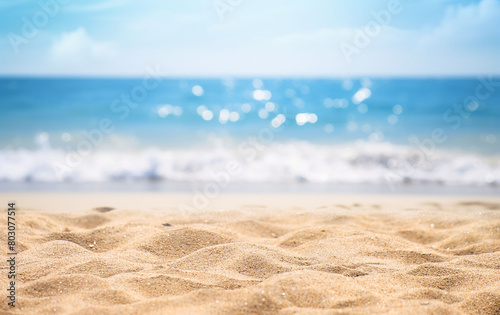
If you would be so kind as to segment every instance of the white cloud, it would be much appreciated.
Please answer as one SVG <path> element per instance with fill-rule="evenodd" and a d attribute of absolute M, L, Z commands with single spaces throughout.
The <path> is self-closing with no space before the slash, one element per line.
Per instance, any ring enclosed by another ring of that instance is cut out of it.
<path fill-rule="evenodd" d="M 497 44 L 500 39 L 500 29 L 499 25 L 500 17 L 500 2 L 497 0 L 483 0 L 479 3 L 466 6 L 450 6 L 440 25 L 430 33 L 422 37 L 421 44 L 428 47 L 439 47 L 443 48 L 448 47 L 452 49 L 458 49 L 477 48 L 470 45 L 479 45 L 482 47 L 488 47 L 488 43 Z"/>
<path fill-rule="evenodd" d="M 112 43 L 106 42 L 97 42 L 88 35 L 85 29 L 81 27 L 74 31 L 67 33 L 63 33 L 59 39 L 54 42 L 51 49 L 51 54 L 56 60 L 64 62 L 65 61 L 77 61 L 90 60 L 88 61 L 96 60 L 109 59 L 115 55 L 115 51 Z"/>
<path fill-rule="evenodd" d="M 384 27 L 378 36 L 372 39 L 369 45 L 361 50 L 360 54 L 353 56 L 351 64 L 347 65 L 341 56 L 337 55 L 335 68 L 337 72 L 348 74 L 423 75 L 472 75 L 488 73 L 500 73 L 500 29 L 497 24 L 500 19 L 500 0 L 482 0 L 481 2 L 465 6 L 457 5 L 451 5 L 442 19 L 434 28 L 423 27 L 419 29 L 403 29 L 391 26 Z M 348 36 L 348 42 L 352 42 L 353 35 Z"/>
<path fill-rule="evenodd" d="M 325 5 L 325 10 L 308 15 L 303 5 L 291 11 L 288 0 L 284 0 L 270 8 L 286 9 L 286 12 L 261 13 L 267 7 L 250 1 L 231 12 L 231 16 L 223 24 L 219 21 L 210 2 L 201 1 L 197 7 L 180 2 L 167 2 L 152 9 L 142 4 L 108 12 L 99 12 L 100 20 L 84 12 L 77 20 L 82 27 L 67 33 L 58 32 L 52 46 L 33 49 L 30 56 L 13 56 L 19 61 L 16 66 L 2 66 L 11 71 L 37 71 L 41 73 L 128 75 L 143 73 L 146 65 L 163 64 L 170 74 L 181 76 L 217 76 L 221 75 L 264 76 L 290 75 L 296 76 L 409 75 L 471 75 L 500 72 L 500 0 L 483 0 L 459 6 L 448 0 L 424 0 L 405 4 L 402 13 L 394 16 L 390 23 L 382 27 L 379 33 L 348 64 L 340 48 L 342 42 L 353 43 L 356 32 L 374 20 L 369 7 L 361 7 L 362 0 L 350 2 L 351 10 L 342 11 L 343 5 L 336 11 Z M 102 10 L 115 6 L 129 0 L 107 0 L 98 5 L 95 0 L 70 9 L 83 11 Z M 36 57 L 47 54 L 51 57 L 41 64 Z M 337 16 L 325 18 L 327 12 L 335 12 Z M 382 9 L 385 2 L 381 0 L 375 7 Z M 101 38 L 110 38 L 113 42 L 104 42 Z M 429 10 L 438 6 L 439 10 Z M 432 15 L 431 23 L 427 15 Z M 312 5 L 311 10 L 319 8 Z"/>

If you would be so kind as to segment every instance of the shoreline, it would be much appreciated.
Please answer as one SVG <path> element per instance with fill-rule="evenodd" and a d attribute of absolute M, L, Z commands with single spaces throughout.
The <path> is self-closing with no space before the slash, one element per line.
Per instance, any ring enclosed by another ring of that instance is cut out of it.
<path fill-rule="evenodd" d="M 287 193 L 250 193 L 223 193 L 213 198 L 205 197 L 209 201 L 207 206 L 199 211 L 209 211 L 218 210 L 222 207 L 228 208 L 260 203 L 270 207 L 278 207 L 283 209 L 293 206 L 309 209 L 325 206 L 325 204 L 347 203 L 345 204 L 379 203 L 385 206 L 395 207 L 406 204 L 411 207 L 421 204 L 442 202 L 446 203 L 475 202 L 481 203 L 483 201 L 495 203 L 500 203 L 500 197 L 489 195 L 445 195 L 423 194 L 376 194 L 360 193 L 344 194 L 302 193 L 297 194 Z M 14 201 L 29 210 L 64 212 L 86 211 L 96 207 L 112 207 L 121 209 L 134 210 L 174 211 L 182 204 L 190 205 L 197 196 L 195 193 L 145 192 L 62 192 L 0 192 L 0 199 L 4 203 Z"/>

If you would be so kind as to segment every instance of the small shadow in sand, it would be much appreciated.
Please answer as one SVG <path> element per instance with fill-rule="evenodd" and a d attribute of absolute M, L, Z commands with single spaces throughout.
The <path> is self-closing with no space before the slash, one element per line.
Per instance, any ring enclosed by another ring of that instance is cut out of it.
<path fill-rule="evenodd" d="M 169 223 L 164 223 L 161 225 L 169 227 L 173 225 Z"/>
<path fill-rule="evenodd" d="M 102 213 L 104 213 L 109 212 L 115 209 L 116 208 L 110 207 L 97 207 L 92 210 Z"/>
<path fill-rule="evenodd" d="M 481 207 L 492 210 L 500 210 L 500 204 L 496 203 L 489 202 L 475 201 L 469 201 L 467 202 L 463 202 L 459 203 L 460 205 L 467 206 L 472 206 Z"/>

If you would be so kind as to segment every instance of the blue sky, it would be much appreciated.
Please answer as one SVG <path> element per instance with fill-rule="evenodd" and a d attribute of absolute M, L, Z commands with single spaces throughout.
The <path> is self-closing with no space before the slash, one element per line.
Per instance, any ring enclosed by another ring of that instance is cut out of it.
<path fill-rule="evenodd" d="M 118 0 L 88 1 L 55 0 L 27 1 L 0 0 L 0 75 L 140 76 L 146 73 L 146 68 L 159 65 L 166 74 L 173 76 L 273 76 L 339 77 L 367 75 L 384 76 L 438 76 L 500 74 L 500 0 L 453 1 L 449 0 L 330 0 L 238 0 L 140 1 Z M 373 16 L 383 11 L 389 13 L 389 18 L 381 22 Z M 52 16 L 45 12 L 40 3 L 50 5 Z M 389 6 L 399 3 L 396 10 L 390 13 Z M 355 39 L 364 38 L 363 46 Z"/>

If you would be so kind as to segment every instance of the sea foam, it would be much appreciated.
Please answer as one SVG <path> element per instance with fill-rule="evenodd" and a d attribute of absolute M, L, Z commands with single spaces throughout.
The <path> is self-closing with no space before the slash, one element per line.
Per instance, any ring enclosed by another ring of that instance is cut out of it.
<path fill-rule="evenodd" d="M 85 157 L 69 158 L 70 154 L 61 150 L 45 147 L 35 150 L 0 150 L 0 182 L 85 182 L 140 181 L 148 180 L 174 182 L 209 182 L 224 172 L 230 162 L 238 170 L 232 174 L 230 180 L 234 182 L 251 183 L 291 183 L 300 182 L 345 184 L 398 184 L 427 183 L 448 185 L 483 186 L 499 184 L 500 178 L 500 158 L 496 156 L 467 155 L 441 150 L 425 152 L 413 147 L 395 145 L 391 143 L 360 141 L 347 144 L 329 145 L 314 144 L 303 141 L 291 141 L 284 143 L 274 143 L 263 146 L 239 145 L 169 150 L 154 148 L 131 152 L 98 150 Z"/>

